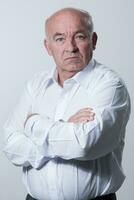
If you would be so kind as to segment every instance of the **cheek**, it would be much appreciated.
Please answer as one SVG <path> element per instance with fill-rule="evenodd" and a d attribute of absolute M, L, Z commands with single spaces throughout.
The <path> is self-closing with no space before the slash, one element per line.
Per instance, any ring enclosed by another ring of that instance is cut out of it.
<path fill-rule="evenodd" d="M 89 55 L 91 51 L 91 46 L 88 44 L 84 44 L 80 46 L 79 45 L 79 49 L 80 53 L 84 56 L 82 57 L 87 57 L 87 55 Z"/>
<path fill-rule="evenodd" d="M 52 50 L 52 56 L 56 58 L 60 57 L 61 53 L 60 49 L 54 48 Z"/>
<path fill-rule="evenodd" d="M 57 64 L 62 62 L 63 58 L 63 53 L 61 49 L 59 48 L 60 49 L 55 48 L 57 49 L 53 49 L 52 55 L 54 59 Z"/>

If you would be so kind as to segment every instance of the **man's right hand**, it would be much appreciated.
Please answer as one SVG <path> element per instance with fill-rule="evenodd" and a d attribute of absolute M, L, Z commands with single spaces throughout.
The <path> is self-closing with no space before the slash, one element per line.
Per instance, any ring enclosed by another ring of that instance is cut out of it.
<path fill-rule="evenodd" d="M 94 119 L 95 113 L 94 113 L 92 108 L 84 108 L 82 109 L 81 109 L 73 115 L 68 119 L 68 122 L 77 123 L 85 123 L 91 121 L 95 120 Z"/>

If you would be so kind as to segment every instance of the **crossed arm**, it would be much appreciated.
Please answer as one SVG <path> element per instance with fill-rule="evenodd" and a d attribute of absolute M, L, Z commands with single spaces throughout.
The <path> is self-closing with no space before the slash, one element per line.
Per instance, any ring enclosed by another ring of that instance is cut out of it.
<path fill-rule="evenodd" d="M 27 166 L 31 165 L 35 168 L 39 168 L 41 166 L 50 159 L 55 156 L 51 155 L 47 156 L 47 150 L 45 148 L 46 144 L 45 143 L 48 138 L 46 137 L 45 139 L 45 134 L 47 134 L 44 129 L 45 123 L 45 121 L 49 121 L 51 120 L 47 118 L 43 118 L 37 113 L 33 113 L 28 115 L 23 125 L 24 127 L 24 134 L 21 134 L 22 131 L 19 130 L 15 132 L 16 126 L 14 119 L 10 121 L 10 125 L 8 124 L 5 125 L 5 134 L 7 130 L 7 132 L 8 138 L 6 138 L 6 142 L 4 150 L 7 156 L 13 163 L 13 164 L 21 166 Z M 91 108 L 84 108 L 82 109 L 81 109 L 69 118 L 67 122 L 72 126 L 72 122 L 73 124 L 82 123 L 87 123 L 94 120 L 94 118 L 95 114 Z M 32 131 L 36 134 L 32 137 L 31 129 L 30 128 L 30 133 L 28 133 L 29 126 L 31 128 L 30 120 L 31 120 L 33 124 L 34 119 L 34 117 L 37 124 L 37 126 L 42 126 L 41 129 L 41 134 L 39 133 L 40 131 L 39 130 L 40 128 L 35 126 L 34 130 Z M 44 123 L 44 125 L 40 124 L 36 121 L 36 117 L 39 118 L 39 121 Z M 48 129 L 52 126 L 53 126 L 50 121 L 50 127 L 48 124 Z M 65 127 L 65 130 L 68 131 L 68 127 Z M 46 150 L 45 155 L 44 157 L 44 151 Z M 18 108 L 21 108 L 20 104 Z M 9 136 L 9 132 L 13 132 L 10 134 Z M 59 125 L 62 124 L 60 121 Z M 13 128 L 13 131 L 10 130 Z M 61 127 L 58 128 L 61 129 Z"/>
<path fill-rule="evenodd" d="M 87 108 L 89 107 L 81 109 L 73 115 L 68 119 L 68 122 L 77 123 L 84 123 L 94 120 L 95 113 L 94 113 L 92 108 Z M 29 118 L 36 115 L 40 115 L 37 113 L 32 113 L 34 114 L 29 114 L 24 124 L 24 128 Z"/>
<path fill-rule="evenodd" d="M 27 166 L 31 165 L 35 168 L 41 167 L 47 161 L 56 157 L 60 157 L 64 159 L 90 160 L 98 158 L 110 152 L 117 147 L 121 140 L 123 136 L 123 132 L 128 119 L 129 113 L 129 98 L 124 87 L 120 84 L 107 87 L 98 88 L 97 97 L 94 97 L 94 104 L 95 109 L 93 110 L 90 108 L 84 108 L 79 110 L 70 117 L 67 122 L 60 122 L 62 121 L 55 122 L 46 116 L 42 116 L 37 113 L 30 113 L 31 99 L 28 94 L 27 89 L 25 92 L 19 104 L 7 123 L 5 125 L 5 141 L 4 150 L 8 158 L 16 165 L 23 166 Z"/>

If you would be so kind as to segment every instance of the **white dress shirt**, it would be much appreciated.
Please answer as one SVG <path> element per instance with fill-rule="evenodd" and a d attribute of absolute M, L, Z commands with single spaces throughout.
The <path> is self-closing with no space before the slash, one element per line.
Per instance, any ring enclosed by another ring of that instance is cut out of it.
<path fill-rule="evenodd" d="M 65 81 L 62 88 L 56 81 L 56 70 L 54 69 L 50 72 L 45 72 L 37 74 L 33 79 L 27 83 L 22 96 L 18 104 L 6 123 L 4 127 L 5 133 L 5 138 L 4 151 L 11 162 L 18 166 L 23 166 L 23 177 L 24 183 L 29 193 L 35 198 L 39 200 L 84 200 L 109 193 L 116 192 L 122 184 L 125 178 L 121 165 L 126 125 L 129 117 L 130 109 L 130 102 L 127 90 L 123 82 L 116 73 L 103 65 L 92 59 L 88 65 L 81 71 L 71 78 Z M 95 116 L 95 120 L 85 123 L 69 123 L 68 119 L 79 110 L 86 107 L 94 108 Z M 38 114 L 31 117 L 26 121 L 27 117 L 32 113 Z"/>

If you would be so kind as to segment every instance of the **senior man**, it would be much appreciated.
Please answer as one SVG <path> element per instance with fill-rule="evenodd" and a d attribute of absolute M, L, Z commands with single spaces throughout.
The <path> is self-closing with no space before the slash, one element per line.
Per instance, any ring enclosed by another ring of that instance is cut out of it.
<path fill-rule="evenodd" d="M 126 87 L 120 77 L 112 70 L 93 59 L 93 51 L 95 50 L 97 41 L 97 34 L 94 32 L 92 19 L 89 13 L 85 11 L 72 8 L 65 8 L 58 11 L 48 18 L 45 25 L 46 37 L 44 43 L 49 55 L 53 57 L 56 67 L 37 74 L 32 80 L 28 82 L 17 106 L 5 125 L 5 144 L 4 151 L 13 164 L 23 167 L 23 180 L 28 192 L 26 199 L 29 200 L 35 199 L 40 200 L 87 200 L 91 199 L 98 200 L 116 200 L 116 192 L 121 186 L 125 178 L 122 169 L 122 154 L 124 145 L 125 129 L 128 121 L 130 110 L 130 100 Z"/>

